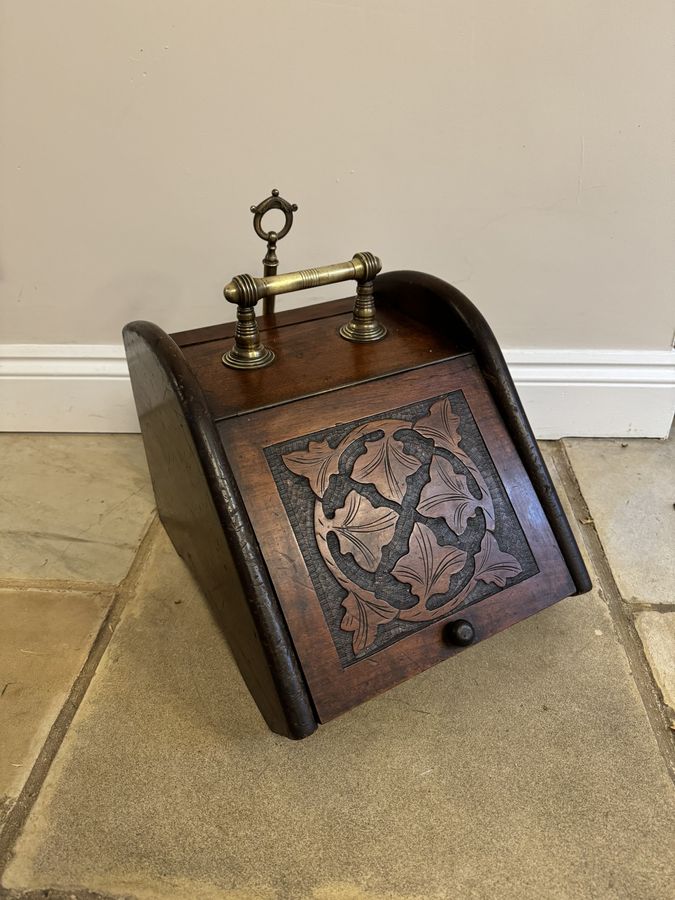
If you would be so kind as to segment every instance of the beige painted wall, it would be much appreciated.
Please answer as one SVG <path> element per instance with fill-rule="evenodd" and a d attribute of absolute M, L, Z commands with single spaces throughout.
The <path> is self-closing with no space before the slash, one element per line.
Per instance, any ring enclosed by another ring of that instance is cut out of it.
<path fill-rule="evenodd" d="M 0 342 L 117 343 L 123 323 L 142 316 L 173 330 L 230 319 L 220 291 L 231 274 L 259 269 L 264 246 L 253 236 L 248 208 L 275 187 L 300 206 L 293 234 L 279 246 L 284 269 L 347 259 L 358 248 L 380 253 L 386 268 L 416 268 L 433 272 L 460 286 L 482 308 L 506 347 L 668 348 L 674 323 L 673 43 L 675 32 L 671 0 L 250 0 L 4 0 L 1 5 L 2 194 Z"/>

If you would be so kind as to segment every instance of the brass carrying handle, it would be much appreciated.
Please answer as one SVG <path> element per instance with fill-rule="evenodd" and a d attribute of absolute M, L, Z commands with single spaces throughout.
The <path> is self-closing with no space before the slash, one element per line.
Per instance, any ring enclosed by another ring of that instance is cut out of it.
<path fill-rule="evenodd" d="M 354 279 L 358 282 L 356 300 L 352 320 L 341 327 L 339 334 L 347 340 L 358 342 L 378 341 L 386 335 L 386 328 L 376 320 L 373 298 L 373 280 L 381 269 L 381 260 L 369 251 L 355 253 L 350 261 L 288 273 L 257 277 L 246 274 L 235 276 L 225 287 L 223 293 L 228 302 L 237 304 L 237 320 L 234 346 L 222 357 L 224 364 L 238 369 L 257 368 L 270 364 L 275 358 L 274 352 L 261 343 L 254 308 L 260 299 L 267 297 Z"/>
<path fill-rule="evenodd" d="M 223 292 L 225 297 L 229 302 L 253 307 L 260 299 L 273 295 L 297 291 L 354 279 L 368 281 L 373 279 L 381 269 L 381 261 L 371 253 L 367 252 L 356 253 L 350 261 L 314 268 L 287 273 L 261 277 L 252 276 L 247 274 L 236 276 L 226 285 Z"/>

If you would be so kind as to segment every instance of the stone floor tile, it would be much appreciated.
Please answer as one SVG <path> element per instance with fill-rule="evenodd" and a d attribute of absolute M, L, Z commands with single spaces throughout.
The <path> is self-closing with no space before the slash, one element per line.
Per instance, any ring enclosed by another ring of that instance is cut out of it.
<path fill-rule="evenodd" d="M 109 598 L 94 594 L 42 591 L 0 591 L 0 824 L 21 791 L 47 735 L 83 665 L 109 605 Z"/>
<path fill-rule="evenodd" d="M 594 593 L 569 599 L 438 666 L 333 721 L 300 743 L 268 733 L 198 592 L 161 532 L 135 596 L 129 603 L 17 843 L 2 883 L 16 889 L 85 887 L 112 895 L 139 898 L 319 900 L 439 900 L 443 898 L 671 898 L 675 855 L 674 790 L 604 602 Z"/>
<path fill-rule="evenodd" d="M 636 626 L 640 636 L 655 679 L 662 693 L 664 702 L 675 712 L 675 612 L 645 611 L 639 613 L 636 617 Z"/>
<path fill-rule="evenodd" d="M 675 603 L 675 440 L 672 436 L 668 441 L 644 440 L 565 439 L 564 444 L 620 591 L 625 600 L 646 603 Z"/>
<path fill-rule="evenodd" d="M 153 510 L 154 503 L 140 435 L 93 435 L 1 434 L 0 442 L 0 579 L 21 580 L 54 580 L 117 583 L 126 575 Z"/>

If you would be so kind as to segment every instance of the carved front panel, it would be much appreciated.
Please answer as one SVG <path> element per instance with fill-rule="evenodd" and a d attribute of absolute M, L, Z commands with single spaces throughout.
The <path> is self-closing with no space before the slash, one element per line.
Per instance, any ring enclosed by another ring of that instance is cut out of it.
<path fill-rule="evenodd" d="M 538 574 L 538 566 L 461 389 L 433 398 L 266 447 L 265 455 L 306 565 L 343 669 L 444 617 Z"/>

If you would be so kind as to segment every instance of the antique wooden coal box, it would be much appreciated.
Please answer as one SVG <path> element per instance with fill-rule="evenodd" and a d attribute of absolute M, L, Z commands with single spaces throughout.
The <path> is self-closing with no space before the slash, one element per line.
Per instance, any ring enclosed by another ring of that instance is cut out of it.
<path fill-rule="evenodd" d="M 306 737 L 321 723 L 565 597 L 589 590 L 590 581 L 496 340 L 483 317 L 462 293 L 435 277 L 406 270 L 379 275 L 379 259 L 362 252 L 343 264 L 262 278 L 240 275 L 225 287 L 225 298 L 237 304 L 237 322 L 168 335 L 151 322 L 131 322 L 124 331 L 131 378 L 159 513 L 175 547 L 195 575 L 219 619 L 247 684 L 271 730 L 292 738 Z M 268 296 L 349 279 L 357 281 L 357 297 L 255 318 L 256 302 Z"/>

